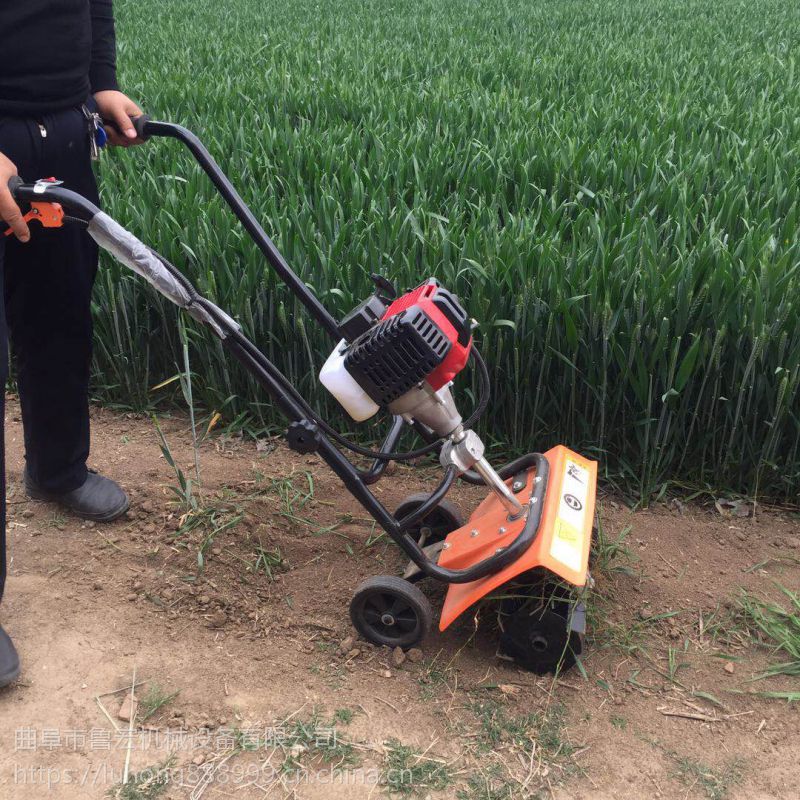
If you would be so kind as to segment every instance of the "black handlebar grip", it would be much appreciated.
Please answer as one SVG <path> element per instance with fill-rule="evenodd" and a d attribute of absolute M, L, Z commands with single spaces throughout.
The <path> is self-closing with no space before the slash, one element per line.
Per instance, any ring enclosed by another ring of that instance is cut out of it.
<path fill-rule="evenodd" d="M 138 137 L 144 141 L 148 139 L 149 135 L 147 132 L 147 127 L 151 120 L 150 116 L 146 114 L 142 114 L 132 120 Z"/>
<path fill-rule="evenodd" d="M 131 121 L 138 138 L 145 142 L 149 137 L 147 131 L 147 127 L 151 120 L 151 116 L 143 114 L 139 116 L 131 119 Z M 122 133 L 117 123 L 113 120 L 107 119 L 103 119 L 103 125 L 114 129 L 118 134 Z"/>
<path fill-rule="evenodd" d="M 17 175 L 12 175 L 8 181 L 8 188 L 12 196 L 15 200 L 17 199 L 16 194 L 17 191 L 20 186 L 24 185 L 24 181 Z"/>

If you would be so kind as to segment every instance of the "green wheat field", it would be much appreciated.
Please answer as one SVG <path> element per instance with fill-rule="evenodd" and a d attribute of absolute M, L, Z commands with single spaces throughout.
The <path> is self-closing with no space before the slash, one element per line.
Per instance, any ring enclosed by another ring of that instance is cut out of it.
<path fill-rule="evenodd" d="M 599 460 L 606 479 L 633 497 L 652 498 L 665 489 L 731 491 L 796 504 L 800 482 L 800 209 L 800 5 L 778 0 L 496 0 L 317 0 L 116 0 L 122 86 L 155 117 L 185 124 L 205 141 L 289 261 L 334 313 L 340 316 L 371 291 L 369 272 L 381 272 L 405 289 L 432 275 L 458 293 L 479 324 L 475 337 L 490 366 L 495 389 L 483 428 L 495 445 L 495 457 L 563 442 Z M 352 429 L 314 377 L 332 344 L 282 288 L 186 151 L 162 139 L 103 159 L 102 194 L 107 211 L 188 273 L 202 291 L 231 313 L 296 384 L 344 430 Z M 133 276 L 104 260 L 96 293 L 96 397 L 136 409 L 181 400 L 177 383 L 150 391 L 183 365 L 177 313 Z M 195 400 L 230 423 L 256 432 L 281 421 L 267 399 L 238 367 L 226 360 L 218 342 L 191 322 L 188 328 Z M 462 388 L 464 411 L 471 403 L 470 378 Z"/>

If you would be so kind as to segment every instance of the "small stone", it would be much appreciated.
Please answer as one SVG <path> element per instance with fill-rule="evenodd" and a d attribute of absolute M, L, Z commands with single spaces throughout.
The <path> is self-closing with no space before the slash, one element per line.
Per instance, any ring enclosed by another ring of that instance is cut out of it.
<path fill-rule="evenodd" d="M 735 670 L 735 666 L 733 662 L 726 662 L 724 666 L 724 670 L 729 674 L 733 674 Z"/>
<path fill-rule="evenodd" d="M 339 649 L 341 653 L 347 653 L 353 649 L 354 643 L 354 637 L 348 636 L 340 642 Z"/>
<path fill-rule="evenodd" d="M 359 648 L 353 648 L 347 653 L 347 657 L 348 659 L 352 659 L 360 655 L 360 651 L 361 652 Z"/>
<path fill-rule="evenodd" d="M 397 646 L 392 650 L 391 661 L 392 665 L 396 668 L 401 667 L 406 660 L 406 655 L 402 648 Z"/>
<path fill-rule="evenodd" d="M 33 510 L 29 509 L 25 509 L 22 513 L 23 518 L 31 518 L 35 515 L 34 514 Z"/>
<path fill-rule="evenodd" d="M 104 588 L 102 583 L 99 581 L 95 581 L 92 586 L 93 591 L 100 591 Z"/>
<path fill-rule="evenodd" d="M 653 615 L 651 610 L 647 607 L 643 607 L 638 610 L 637 614 L 641 620 L 646 620 L 650 619 Z"/>
<path fill-rule="evenodd" d="M 192 761 L 193 764 L 198 766 L 202 764 L 205 760 L 205 755 L 203 754 L 198 754 Z"/>
<path fill-rule="evenodd" d="M 203 605 L 207 605 L 210 601 L 210 597 L 207 595 L 201 595 L 198 599 L 198 603 Z"/>
<path fill-rule="evenodd" d="M 136 601 L 138 597 L 136 593 L 131 593 L 126 596 L 126 600 L 130 602 L 134 602 Z"/>
<path fill-rule="evenodd" d="M 154 524 L 150 523 L 143 528 L 144 533 L 151 535 L 155 533 L 156 531 L 156 527 Z"/>
<path fill-rule="evenodd" d="M 381 671 L 381 673 L 382 677 L 386 678 L 390 678 L 392 677 L 392 673 L 389 669 Z"/>
<path fill-rule="evenodd" d="M 146 513 L 149 514 L 153 513 L 155 509 L 152 501 L 145 501 L 141 506 L 141 510 Z"/>
<path fill-rule="evenodd" d="M 96 521 L 92 520 L 88 520 L 85 524 L 87 528 L 91 529 L 95 527 L 96 527 Z"/>
<path fill-rule="evenodd" d="M 744 542 L 747 538 L 746 532 L 742 531 L 737 531 L 736 534 L 736 538 L 740 541 Z"/>
<path fill-rule="evenodd" d="M 423 651 L 419 648 L 412 648 L 407 651 L 406 655 L 409 661 L 413 663 L 421 662 L 424 656 Z"/>
<path fill-rule="evenodd" d="M 214 628 L 219 628 L 224 626 L 227 621 L 226 613 L 220 610 L 211 615 L 209 622 L 209 625 Z"/>
<path fill-rule="evenodd" d="M 213 555 L 219 555 L 222 553 L 222 549 L 220 547 L 216 546 L 212 547 L 211 551 Z"/>
<path fill-rule="evenodd" d="M 792 549 L 800 549 L 800 537 L 796 536 L 786 536 L 783 541 L 785 547 Z"/>
<path fill-rule="evenodd" d="M 139 590 L 142 588 L 142 584 L 140 580 L 139 581 L 138 579 L 133 582 L 132 587 L 135 590 Z"/>
<path fill-rule="evenodd" d="M 138 707 L 138 700 L 134 694 L 132 699 L 130 692 L 124 697 L 117 713 L 118 719 L 129 722 L 135 714 Z"/>

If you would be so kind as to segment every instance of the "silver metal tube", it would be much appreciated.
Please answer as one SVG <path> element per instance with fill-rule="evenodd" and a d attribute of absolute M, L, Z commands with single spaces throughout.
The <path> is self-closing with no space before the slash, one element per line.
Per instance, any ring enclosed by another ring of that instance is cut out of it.
<path fill-rule="evenodd" d="M 500 501 L 508 511 L 510 517 L 515 518 L 520 516 L 523 511 L 523 507 L 505 483 L 485 458 L 480 458 L 474 465 L 474 469 L 480 474 L 486 484 L 497 496 Z"/>

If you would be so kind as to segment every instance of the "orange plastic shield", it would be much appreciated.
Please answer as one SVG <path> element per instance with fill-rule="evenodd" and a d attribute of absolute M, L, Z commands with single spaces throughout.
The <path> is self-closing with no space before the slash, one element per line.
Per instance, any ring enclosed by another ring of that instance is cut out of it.
<path fill-rule="evenodd" d="M 595 506 L 597 464 L 560 445 L 544 453 L 551 467 L 538 535 L 527 551 L 516 561 L 497 573 L 467 584 L 450 584 L 440 616 L 439 629 L 444 630 L 464 611 L 485 595 L 519 575 L 536 567 L 544 567 L 574 585 L 583 586 L 586 580 Z M 520 532 L 526 520 L 507 521 L 507 512 L 495 495 L 491 493 L 476 509 L 466 525 L 449 534 L 446 541 L 449 546 L 440 553 L 439 564 L 446 568 L 461 569 L 475 565 L 510 543 Z M 535 470 L 530 470 L 525 488 L 516 496 L 522 504 L 527 503 L 533 488 Z"/>

